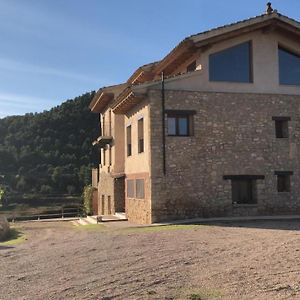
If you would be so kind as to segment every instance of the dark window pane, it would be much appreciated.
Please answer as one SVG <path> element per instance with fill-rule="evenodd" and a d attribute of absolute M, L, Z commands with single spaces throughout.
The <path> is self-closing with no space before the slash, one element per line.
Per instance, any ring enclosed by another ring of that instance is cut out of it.
<path fill-rule="evenodd" d="M 144 179 L 137 179 L 136 182 L 136 198 L 140 199 L 144 199 L 145 198 L 144 185 Z"/>
<path fill-rule="evenodd" d="M 236 180 L 232 180 L 232 197 L 233 203 L 242 204 L 254 204 L 256 203 L 255 192 L 255 182 L 254 180 L 238 179 Z"/>
<path fill-rule="evenodd" d="M 288 138 L 288 121 L 282 120 L 275 120 L 275 124 L 276 138 Z"/>
<path fill-rule="evenodd" d="M 127 180 L 127 197 L 129 198 L 133 198 L 135 197 L 134 190 L 134 180 Z"/>
<path fill-rule="evenodd" d="M 300 85 L 300 56 L 299 56 L 281 48 L 278 49 L 279 61 L 279 78 L 280 84 L 293 85 Z"/>
<path fill-rule="evenodd" d="M 290 192 L 290 175 L 277 175 L 277 191 L 280 192 Z"/>
<path fill-rule="evenodd" d="M 186 117 L 179 117 L 178 120 L 178 127 L 179 133 L 177 134 L 182 135 L 188 135 L 188 118 Z"/>
<path fill-rule="evenodd" d="M 168 135 L 176 135 L 176 118 L 174 117 L 168 117 Z"/>
<path fill-rule="evenodd" d="M 211 54 L 209 58 L 209 77 L 211 81 L 218 81 L 241 82 L 252 82 L 251 67 L 251 42 L 248 42 L 241 44 L 217 53 Z"/>

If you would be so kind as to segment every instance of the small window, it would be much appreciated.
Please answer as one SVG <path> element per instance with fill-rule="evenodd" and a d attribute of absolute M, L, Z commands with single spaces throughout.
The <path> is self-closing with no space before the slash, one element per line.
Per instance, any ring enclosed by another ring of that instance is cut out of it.
<path fill-rule="evenodd" d="M 196 61 L 194 61 L 188 65 L 187 68 L 187 72 L 192 72 L 196 70 Z"/>
<path fill-rule="evenodd" d="M 189 111 L 191 112 L 185 111 L 167 111 L 167 132 L 168 136 L 188 136 L 192 135 L 193 115 L 195 112 Z"/>
<path fill-rule="evenodd" d="M 101 198 L 101 210 L 103 216 L 105 213 L 105 195 L 102 195 Z"/>
<path fill-rule="evenodd" d="M 131 140 L 132 142 L 131 133 L 131 125 L 130 125 L 126 128 L 127 142 L 127 156 L 131 156 L 132 154 L 132 144 Z"/>
<path fill-rule="evenodd" d="M 143 118 L 138 120 L 138 153 L 140 153 L 144 152 L 144 122 Z"/>
<path fill-rule="evenodd" d="M 134 188 L 134 180 L 127 180 L 127 197 L 129 198 L 133 198 L 135 197 Z"/>
<path fill-rule="evenodd" d="M 209 55 L 209 77 L 210 81 L 217 81 L 238 82 L 242 82 L 249 83 L 253 81 L 252 76 L 252 43 L 249 41 L 213 54 Z"/>
<path fill-rule="evenodd" d="M 109 153 L 109 164 L 111 167 L 112 163 L 112 149 L 110 145 L 109 147 L 109 151 L 108 149 Z"/>
<path fill-rule="evenodd" d="M 287 171 L 276 171 L 275 174 L 277 177 L 277 191 L 280 192 L 290 192 L 291 190 L 290 176 L 294 173 L 293 172 Z"/>
<path fill-rule="evenodd" d="M 144 183 L 144 179 L 137 179 L 136 182 L 136 198 L 140 199 L 144 199 L 145 198 Z"/>
<path fill-rule="evenodd" d="M 300 55 L 295 54 L 281 47 L 278 48 L 279 66 L 279 80 L 280 84 L 287 85 L 300 85 Z"/>
<path fill-rule="evenodd" d="M 275 121 L 275 130 L 276 138 L 287 138 L 289 137 L 288 126 L 288 121 L 291 119 L 288 117 L 275 117 L 271 118 Z"/>
<path fill-rule="evenodd" d="M 106 164 L 106 150 L 104 147 L 103 152 L 103 166 L 107 165 Z"/>
<path fill-rule="evenodd" d="M 233 179 L 231 180 L 232 188 L 232 200 L 234 204 L 255 204 L 257 203 L 256 194 L 256 181 L 251 179 Z"/>

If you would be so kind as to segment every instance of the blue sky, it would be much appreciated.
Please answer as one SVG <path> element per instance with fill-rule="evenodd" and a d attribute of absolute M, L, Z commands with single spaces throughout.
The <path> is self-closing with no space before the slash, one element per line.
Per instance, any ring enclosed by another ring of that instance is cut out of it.
<path fill-rule="evenodd" d="M 244 1 L 238 0 L 215 1 L 201 0 L 86 0 L 0 0 L 0 118 L 10 115 L 19 115 L 28 112 L 39 112 L 48 109 L 76 96 L 101 87 L 125 81 L 135 69 L 144 64 L 161 59 L 185 37 L 215 27 L 258 15 L 264 12 L 267 1 L 259 0 Z M 278 0 L 271 3 L 281 13 L 300 21 L 300 0 Z"/>

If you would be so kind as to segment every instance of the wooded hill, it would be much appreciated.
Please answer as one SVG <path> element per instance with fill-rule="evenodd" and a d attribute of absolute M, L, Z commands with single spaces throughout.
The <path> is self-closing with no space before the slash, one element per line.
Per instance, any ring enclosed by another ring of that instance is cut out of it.
<path fill-rule="evenodd" d="M 36 194 L 40 193 L 47 194 L 72 194 L 81 193 L 84 185 L 90 183 L 91 179 L 91 167 L 98 164 L 98 158 L 97 149 L 93 149 L 92 142 L 99 134 L 98 115 L 90 112 L 88 106 L 95 92 L 91 92 L 67 101 L 49 111 L 45 111 L 42 113 L 30 113 L 23 116 L 13 116 L 0 119 L 0 184 L 6 185 L 8 190 L 25 193 Z"/>

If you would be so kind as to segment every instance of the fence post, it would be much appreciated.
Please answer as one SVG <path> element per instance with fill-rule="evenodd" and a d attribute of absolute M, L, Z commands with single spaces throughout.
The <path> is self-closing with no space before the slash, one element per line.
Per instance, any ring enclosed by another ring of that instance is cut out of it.
<path fill-rule="evenodd" d="M 62 207 L 62 218 L 64 218 L 64 207 Z"/>

